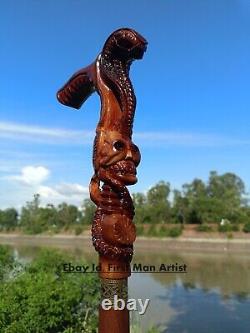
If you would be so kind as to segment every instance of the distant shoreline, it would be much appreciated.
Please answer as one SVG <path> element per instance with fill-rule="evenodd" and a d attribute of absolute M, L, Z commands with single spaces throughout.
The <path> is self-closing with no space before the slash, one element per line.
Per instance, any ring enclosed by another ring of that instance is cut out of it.
<path fill-rule="evenodd" d="M 185 237 L 181 236 L 177 238 L 162 238 L 144 237 L 138 236 L 135 243 L 135 250 L 139 252 L 152 251 L 169 251 L 210 252 L 228 253 L 227 252 L 241 253 L 250 252 L 250 238 L 235 238 L 231 239 L 223 238 L 213 238 L 191 237 Z M 78 236 L 66 234 L 57 234 L 52 236 L 48 235 L 32 235 L 16 234 L 0 233 L 0 244 L 18 245 L 37 246 L 45 245 L 56 247 L 76 247 L 83 246 L 89 252 L 93 251 L 93 249 L 90 235 L 80 235 Z"/>

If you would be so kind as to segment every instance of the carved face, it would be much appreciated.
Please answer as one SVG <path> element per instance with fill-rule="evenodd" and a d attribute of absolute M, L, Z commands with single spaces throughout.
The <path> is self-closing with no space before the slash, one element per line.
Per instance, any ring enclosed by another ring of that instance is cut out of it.
<path fill-rule="evenodd" d="M 127 185 L 131 185 L 137 183 L 136 172 L 136 168 L 140 161 L 140 153 L 138 147 L 132 142 L 130 138 L 122 136 L 119 132 L 115 131 L 110 131 L 108 132 L 101 132 L 97 139 L 96 144 L 96 149 L 94 157 L 94 166 L 96 171 L 98 171 L 100 167 L 104 168 L 112 173 L 112 177 L 113 176 L 122 182 Z"/>

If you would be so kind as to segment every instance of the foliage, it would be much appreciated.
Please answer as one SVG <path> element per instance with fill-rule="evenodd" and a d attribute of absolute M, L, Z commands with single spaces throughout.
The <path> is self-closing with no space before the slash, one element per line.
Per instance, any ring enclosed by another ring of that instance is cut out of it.
<path fill-rule="evenodd" d="M 83 231 L 84 229 L 82 225 L 77 225 L 75 228 L 75 235 L 80 235 Z"/>
<path fill-rule="evenodd" d="M 160 333 L 160 331 L 157 327 L 153 327 L 151 328 L 146 332 L 149 333 Z"/>
<path fill-rule="evenodd" d="M 45 228 L 45 227 L 48 222 L 44 225 L 44 220 L 40 218 L 39 214 L 40 212 L 39 206 L 40 202 L 40 198 L 38 194 L 35 194 L 34 197 L 33 201 L 25 203 L 27 205 L 23 207 L 21 212 L 20 225 L 24 230 L 25 232 L 33 234 L 42 232 Z"/>
<path fill-rule="evenodd" d="M 245 207 L 248 207 L 244 197 L 245 191 L 245 187 L 243 182 L 239 177 L 232 173 L 227 173 L 219 175 L 213 170 L 210 174 L 208 182 L 206 183 L 199 179 L 195 179 L 189 184 L 184 184 L 181 191 L 174 191 L 174 202 L 173 211 L 174 213 L 181 212 L 185 223 L 199 223 L 197 224 L 220 222 L 222 218 L 228 219 L 233 223 L 239 223 L 246 219 L 250 219 L 246 212 Z"/>
<path fill-rule="evenodd" d="M 170 226 L 164 225 L 160 225 L 152 224 L 147 228 L 146 229 L 147 225 L 145 225 L 141 224 L 136 226 L 137 235 L 143 236 L 154 237 L 177 237 L 181 235 L 182 231 L 182 227 L 180 226 L 168 227 Z"/>
<path fill-rule="evenodd" d="M 130 331 L 132 332 L 130 333 L 143 333 L 142 329 L 139 324 L 135 323 L 136 324 L 133 324 Z M 148 333 L 159 333 L 162 331 L 160 330 L 156 327 L 155 326 L 150 328 L 145 332 Z"/>
<path fill-rule="evenodd" d="M 135 210 L 134 223 L 139 226 L 138 234 L 164 237 L 166 233 L 164 229 L 158 230 L 158 225 L 179 224 L 177 225 L 192 224 L 197 224 L 197 231 L 208 231 L 207 225 L 213 223 L 219 223 L 222 219 L 230 221 L 233 226 L 250 222 L 250 208 L 245 191 L 245 186 L 243 182 L 237 175 L 228 172 L 220 175 L 215 171 L 211 171 L 207 183 L 196 177 L 192 182 L 184 184 L 180 190 L 173 189 L 172 191 L 169 183 L 164 181 L 159 182 L 153 186 L 145 193 L 132 193 Z M 96 207 L 90 199 L 85 199 L 79 208 L 73 205 L 62 203 L 57 206 L 50 204 L 42 208 L 40 202 L 40 196 L 35 194 L 33 200 L 29 202 L 23 207 L 19 218 L 16 210 L 12 208 L 0 211 L 0 231 L 11 230 L 18 228 L 26 233 L 35 234 L 44 232 L 51 233 L 55 233 L 68 230 L 75 233 L 76 235 L 80 235 L 84 228 L 92 223 Z M 219 227 L 220 232 L 224 232 L 238 230 L 237 226 L 235 227 Z M 149 227 L 144 230 L 140 225 L 148 225 Z M 179 233 L 174 231 L 169 234 Z M 154 225 L 157 227 L 150 227 Z"/>
<path fill-rule="evenodd" d="M 11 271 L 14 267 L 14 257 L 10 248 L 11 247 L 9 247 L 5 245 L 0 245 L 0 281 L 2 281 L 7 274 L 11 272 Z"/>
<path fill-rule="evenodd" d="M 227 223 L 223 225 L 219 225 L 218 227 L 218 231 L 221 232 L 230 232 L 235 231 L 233 232 L 239 231 L 239 226 L 236 224 Z"/>
<path fill-rule="evenodd" d="M 168 199 L 168 197 L 170 193 L 170 184 L 163 181 L 159 181 L 156 185 L 149 189 L 147 196 L 148 213 L 149 219 L 151 223 L 166 223 L 170 218 L 171 213 L 170 212 L 170 203 Z"/>
<path fill-rule="evenodd" d="M 197 231 L 202 232 L 208 232 L 212 231 L 212 227 L 207 224 L 203 224 L 199 225 L 196 229 Z"/>
<path fill-rule="evenodd" d="M 62 263 L 69 260 L 57 252 L 46 251 L 41 253 L 37 259 L 30 265 L 26 268 L 24 272 L 13 279 L 10 279 L 1 284 L 0 289 L 1 296 L 0 301 L 0 331 L 3 333 L 47 333 L 92 332 L 96 332 L 97 322 L 97 317 L 96 310 L 98 306 L 98 285 L 97 276 L 85 274 L 66 274 L 62 272 Z"/>
<path fill-rule="evenodd" d="M 2 210 L 0 210 L 0 232 L 1 230 L 5 230 L 7 231 L 12 230 L 16 228 L 18 223 L 18 214 L 15 208 L 9 208 L 8 209 Z"/>
<path fill-rule="evenodd" d="M 26 202 L 26 206 L 23 207 L 21 211 L 20 222 L 20 226 L 26 233 L 31 234 L 35 234 L 47 231 L 57 232 L 62 229 L 67 230 L 72 226 L 76 225 L 80 217 L 80 213 L 77 207 L 73 205 L 69 205 L 65 203 L 59 204 L 57 208 L 54 205 L 50 204 L 45 207 L 40 207 L 40 198 L 39 194 L 35 194 L 32 202 Z"/>
<path fill-rule="evenodd" d="M 58 206 L 57 214 L 58 216 L 58 221 L 59 227 L 64 229 L 67 230 L 68 230 L 70 226 L 75 224 L 77 221 L 79 213 L 77 207 L 73 205 L 68 205 L 67 203 L 63 203 Z"/>
<path fill-rule="evenodd" d="M 148 331 L 143 330 L 142 326 L 141 321 L 139 318 L 139 314 L 136 312 L 132 312 L 131 315 L 131 319 L 130 332 L 133 333 L 144 333 L 142 332 L 149 333 L 159 333 L 163 331 L 162 329 L 158 328 L 158 326 L 151 326 L 151 327 L 146 330 Z"/>
<path fill-rule="evenodd" d="M 95 204 L 89 199 L 85 199 L 82 206 L 83 214 L 81 217 L 80 223 L 90 225 L 92 223 L 94 216 L 94 215 L 96 208 Z"/>
<path fill-rule="evenodd" d="M 250 222 L 248 222 L 244 224 L 243 231 L 246 233 L 250 233 Z"/>
<path fill-rule="evenodd" d="M 147 236 L 156 237 L 158 236 L 158 232 L 156 227 L 153 223 L 148 229 L 146 234 Z"/>
<path fill-rule="evenodd" d="M 176 237 L 180 236 L 182 232 L 182 228 L 178 227 L 173 227 L 174 228 L 170 228 L 168 231 L 168 236 L 171 237 L 175 238 Z"/>
<path fill-rule="evenodd" d="M 136 225 L 136 232 L 137 236 L 144 236 L 145 235 L 144 230 L 144 225 L 140 224 L 138 225 Z"/>

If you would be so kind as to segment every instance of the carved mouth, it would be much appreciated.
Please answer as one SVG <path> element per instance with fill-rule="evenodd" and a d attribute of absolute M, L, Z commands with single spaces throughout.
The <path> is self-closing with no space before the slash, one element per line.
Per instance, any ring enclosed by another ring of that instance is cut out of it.
<path fill-rule="evenodd" d="M 147 44 L 139 44 L 141 45 L 136 45 L 138 46 L 134 47 L 133 52 L 133 57 L 136 59 L 142 59 L 144 54 L 145 53 L 147 48 Z"/>
<path fill-rule="evenodd" d="M 113 172 L 119 176 L 125 177 L 130 176 L 131 176 L 135 177 L 137 172 L 136 173 L 136 168 L 134 162 L 130 161 L 120 161 L 118 162 L 110 167 L 110 168 Z"/>

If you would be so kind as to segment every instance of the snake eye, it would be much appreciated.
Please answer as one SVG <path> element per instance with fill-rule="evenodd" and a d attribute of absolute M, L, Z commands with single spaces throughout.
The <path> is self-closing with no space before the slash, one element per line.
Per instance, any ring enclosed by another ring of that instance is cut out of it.
<path fill-rule="evenodd" d="M 114 150 L 121 151 L 124 149 L 125 145 L 122 141 L 118 140 L 119 141 L 114 142 L 113 147 L 116 149 Z"/>

